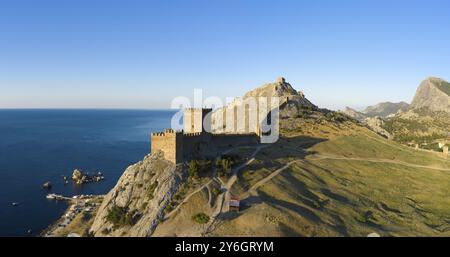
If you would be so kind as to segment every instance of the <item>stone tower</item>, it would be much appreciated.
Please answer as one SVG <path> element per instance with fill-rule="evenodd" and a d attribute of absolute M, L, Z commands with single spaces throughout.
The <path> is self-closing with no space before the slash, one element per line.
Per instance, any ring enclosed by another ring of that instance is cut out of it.
<path fill-rule="evenodd" d="M 212 109 L 204 108 L 188 108 L 184 110 L 184 133 L 195 133 L 210 132 L 211 130 L 211 118 L 208 114 L 212 112 Z"/>

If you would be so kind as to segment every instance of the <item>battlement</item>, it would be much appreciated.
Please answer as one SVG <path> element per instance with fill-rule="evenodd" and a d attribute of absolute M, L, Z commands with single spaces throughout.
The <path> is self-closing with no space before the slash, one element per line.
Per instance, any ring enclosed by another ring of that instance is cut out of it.
<path fill-rule="evenodd" d="M 151 146 L 152 152 L 157 151 L 163 152 L 164 158 L 175 164 L 179 164 L 198 154 L 210 154 L 214 155 L 217 148 L 238 146 L 245 145 L 254 145 L 259 143 L 259 136 L 255 133 L 247 133 L 235 134 L 231 133 L 215 134 L 209 133 L 211 125 L 211 117 L 207 116 L 212 112 L 212 109 L 202 108 L 186 108 L 184 111 L 184 130 L 178 131 L 171 129 L 166 129 L 162 132 L 156 132 L 151 134 Z M 207 149 L 202 151 L 202 148 Z"/>
<path fill-rule="evenodd" d="M 208 112 L 212 111 L 212 108 L 196 108 L 190 107 L 192 108 L 186 108 L 183 110 L 188 111 L 203 111 Z"/>
<path fill-rule="evenodd" d="M 228 133 L 215 133 L 213 134 L 212 135 L 212 136 L 217 137 L 228 137 L 232 138 L 243 137 L 254 136 L 258 136 L 257 133 L 240 133 L 236 134 Z"/>
<path fill-rule="evenodd" d="M 164 132 L 155 132 L 151 133 L 151 136 L 154 137 L 163 137 L 171 135 L 179 135 L 183 134 L 183 132 L 182 130 L 176 131 L 172 129 L 165 129 Z"/>
<path fill-rule="evenodd" d="M 150 136 L 155 137 L 164 137 L 165 135 L 165 133 L 163 132 L 155 132 L 150 134 L 152 135 Z"/>
<path fill-rule="evenodd" d="M 196 132 L 192 133 L 187 133 L 183 134 L 183 136 L 188 137 L 193 137 L 202 136 L 202 132 Z"/>

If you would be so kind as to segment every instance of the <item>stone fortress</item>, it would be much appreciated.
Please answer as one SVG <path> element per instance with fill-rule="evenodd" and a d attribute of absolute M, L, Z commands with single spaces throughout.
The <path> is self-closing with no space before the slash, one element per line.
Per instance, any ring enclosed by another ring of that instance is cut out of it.
<path fill-rule="evenodd" d="M 241 146 L 246 146 L 264 143 L 266 136 L 278 131 L 278 122 L 271 119 L 297 117 L 302 108 L 308 108 L 317 109 L 317 107 L 307 100 L 302 92 L 296 90 L 280 76 L 276 82 L 266 84 L 247 93 L 241 98 L 237 98 L 231 103 L 215 110 L 204 108 L 188 108 L 184 110 L 184 128 L 181 132 L 171 129 L 151 134 L 151 152 L 162 151 L 166 159 L 176 164 L 180 164 L 187 160 L 194 158 L 216 157 L 220 149 Z M 266 133 L 261 132 L 263 126 L 265 131 L 270 123 L 270 131 Z M 275 116 L 275 107 L 278 111 Z"/>
<path fill-rule="evenodd" d="M 226 133 L 210 133 L 211 124 L 210 120 L 212 109 L 200 108 L 188 108 L 184 110 L 184 130 L 180 131 L 175 131 L 172 129 L 167 129 L 163 132 L 151 133 L 151 148 L 152 152 L 158 151 L 162 151 L 166 159 L 176 164 L 182 163 L 186 160 L 194 158 L 215 157 L 219 148 L 231 147 L 249 145 L 256 145 L 260 142 L 258 133 L 238 133 L 234 134 Z"/>

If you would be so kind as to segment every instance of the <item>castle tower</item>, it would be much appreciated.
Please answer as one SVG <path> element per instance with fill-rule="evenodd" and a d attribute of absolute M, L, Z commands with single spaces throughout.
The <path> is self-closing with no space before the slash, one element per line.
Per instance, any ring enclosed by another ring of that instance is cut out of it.
<path fill-rule="evenodd" d="M 211 130 L 211 120 L 210 115 L 208 116 L 209 113 L 212 112 L 212 109 L 204 108 L 188 108 L 184 110 L 184 132 L 187 133 L 195 133 L 210 132 Z"/>
<path fill-rule="evenodd" d="M 151 149 L 152 153 L 158 151 L 162 151 L 164 154 L 164 158 L 170 161 L 175 164 L 182 163 L 183 161 L 183 136 L 182 132 L 178 132 L 171 129 L 167 129 L 163 132 L 157 132 L 151 134 Z"/>

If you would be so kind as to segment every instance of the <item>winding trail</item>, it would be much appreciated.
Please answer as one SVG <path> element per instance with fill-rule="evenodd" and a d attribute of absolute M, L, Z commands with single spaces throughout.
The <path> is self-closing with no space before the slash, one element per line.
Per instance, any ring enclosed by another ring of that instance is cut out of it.
<path fill-rule="evenodd" d="M 183 205 L 184 204 L 193 196 L 208 186 L 208 185 L 212 183 L 214 179 L 210 179 L 209 181 L 200 187 L 195 190 L 185 197 L 183 201 L 179 204 L 178 204 L 176 208 L 166 215 L 165 214 L 164 219 L 168 219 L 169 218 L 177 212 Z"/>
<path fill-rule="evenodd" d="M 260 187 L 264 185 L 276 176 L 280 174 L 283 171 L 289 168 L 292 164 L 304 161 L 302 160 L 294 160 L 296 161 L 292 161 L 280 168 L 276 170 L 266 177 L 260 180 L 256 183 L 248 190 L 242 195 L 241 200 L 245 200 L 247 198 L 253 193 Z"/>
<path fill-rule="evenodd" d="M 376 163 L 385 163 L 396 164 L 409 167 L 418 168 L 429 169 L 441 171 L 450 171 L 450 168 L 443 168 L 430 166 L 414 164 L 409 163 L 400 161 L 387 159 L 367 158 L 350 157 L 332 156 L 316 154 L 311 156 L 312 157 L 318 157 L 314 159 L 309 158 L 311 159 L 308 160 L 315 160 L 326 159 L 339 160 L 358 161 L 362 161 Z"/>
<path fill-rule="evenodd" d="M 269 145 L 261 145 L 256 147 L 255 151 L 251 155 L 249 160 L 242 164 L 232 170 L 232 176 L 228 179 L 227 183 L 223 183 L 221 180 L 222 192 L 218 197 L 216 208 L 212 214 L 210 220 L 206 226 L 203 235 L 212 232 L 213 228 L 216 223 L 218 217 L 225 212 L 228 211 L 228 203 L 230 199 L 230 190 L 232 186 L 233 186 L 237 179 L 238 172 L 250 164 L 255 161 L 255 157 L 261 149 L 265 148 Z M 222 153 L 225 154 L 239 148 L 234 148 Z M 244 147 L 239 147 L 242 148 Z"/>

